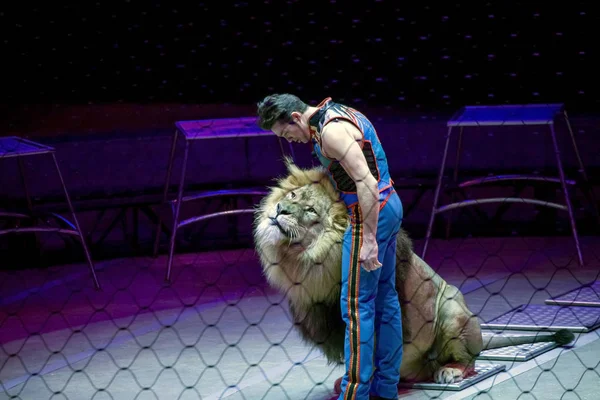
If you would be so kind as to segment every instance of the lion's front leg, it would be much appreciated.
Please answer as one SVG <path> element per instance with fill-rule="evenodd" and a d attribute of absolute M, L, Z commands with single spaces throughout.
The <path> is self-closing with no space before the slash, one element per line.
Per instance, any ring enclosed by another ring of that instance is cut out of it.
<path fill-rule="evenodd" d="M 475 361 L 482 348 L 483 344 L 479 322 L 467 307 L 462 294 L 455 287 L 448 285 L 439 309 L 440 333 L 436 341 L 435 347 L 439 355 L 438 361 L 440 365 L 434 373 L 434 382 L 442 384 L 458 382 L 475 374 Z"/>
<path fill-rule="evenodd" d="M 446 348 L 441 359 L 442 364 L 434 373 L 434 380 L 436 383 L 445 384 L 458 382 L 471 376 L 475 373 L 475 360 L 481 348 L 481 337 L 477 320 L 469 320 L 465 324 L 461 324 L 460 321 L 465 322 L 465 318 L 458 318 L 457 323 L 453 324 L 456 329 L 452 329 L 452 336 L 446 334 Z"/>

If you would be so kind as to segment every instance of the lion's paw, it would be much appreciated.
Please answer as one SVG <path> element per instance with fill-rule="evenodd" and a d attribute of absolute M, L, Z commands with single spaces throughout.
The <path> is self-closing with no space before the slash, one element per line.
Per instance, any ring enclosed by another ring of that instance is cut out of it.
<path fill-rule="evenodd" d="M 448 384 L 458 382 L 463 379 L 463 369 L 446 366 L 439 369 L 434 375 L 434 381 L 439 384 Z"/>

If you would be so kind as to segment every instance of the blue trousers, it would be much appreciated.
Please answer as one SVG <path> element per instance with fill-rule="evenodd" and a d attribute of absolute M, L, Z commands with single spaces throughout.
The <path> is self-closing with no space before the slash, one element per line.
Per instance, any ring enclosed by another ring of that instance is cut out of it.
<path fill-rule="evenodd" d="M 403 343 L 401 311 L 397 292 L 395 288 L 396 239 L 403 217 L 403 209 L 401 201 L 397 193 L 393 191 L 385 200 L 380 200 L 379 220 L 377 229 L 378 255 L 382 267 L 369 273 L 360 264 L 359 258 L 363 232 L 358 205 L 350 209 L 351 223 L 346 232 L 343 243 L 341 299 L 341 313 L 346 324 L 345 343 L 345 359 L 346 371 L 342 379 L 339 400 L 356 400 L 369 399 L 369 394 L 376 395 L 387 398 L 397 398 L 400 366 L 403 352 Z"/>

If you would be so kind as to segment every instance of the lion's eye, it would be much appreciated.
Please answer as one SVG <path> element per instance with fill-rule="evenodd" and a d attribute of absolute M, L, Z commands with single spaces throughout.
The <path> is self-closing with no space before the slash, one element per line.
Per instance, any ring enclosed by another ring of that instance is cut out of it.
<path fill-rule="evenodd" d="M 313 207 L 309 207 L 305 210 L 312 213 L 316 213 L 316 211 Z"/>
<path fill-rule="evenodd" d="M 290 192 L 290 196 L 293 200 L 296 196 L 297 195 L 293 192 Z"/>

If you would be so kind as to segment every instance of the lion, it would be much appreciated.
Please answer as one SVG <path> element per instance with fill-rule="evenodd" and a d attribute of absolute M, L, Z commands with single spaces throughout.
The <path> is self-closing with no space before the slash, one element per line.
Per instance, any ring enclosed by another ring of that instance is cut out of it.
<path fill-rule="evenodd" d="M 344 362 L 345 324 L 341 316 L 340 297 L 342 246 L 343 235 L 350 222 L 346 206 L 340 199 L 323 167 L 301 169 L 286 157 L 287 176 L 276 179 L 277 183 L 260 202 L 255 211 L 253 230 L 255 248 L 268 284 L 285 294 L 295 326 L 304 342 L 320 349 L 329 364 Z M 404 382 L 454 383 L 474 374 L 475 360 L 481 351 L 515 345 L 542 342 L 554 342 L 563 345 L 573 341 L 574 335 L 566 329 L 553 334 L 506 337 L 493 337 L 484 343 L 478 319 L 468 308 L 460 290 L 447 282 L 413 251 L 412 241 L 402 227 L 397 237 L 396 287 L 401 307 L 403 330 L 403 353 L 400 370 L 400 379 Z M 336 389 L 339 393 L 341 378 L 337 378 Z"/>

